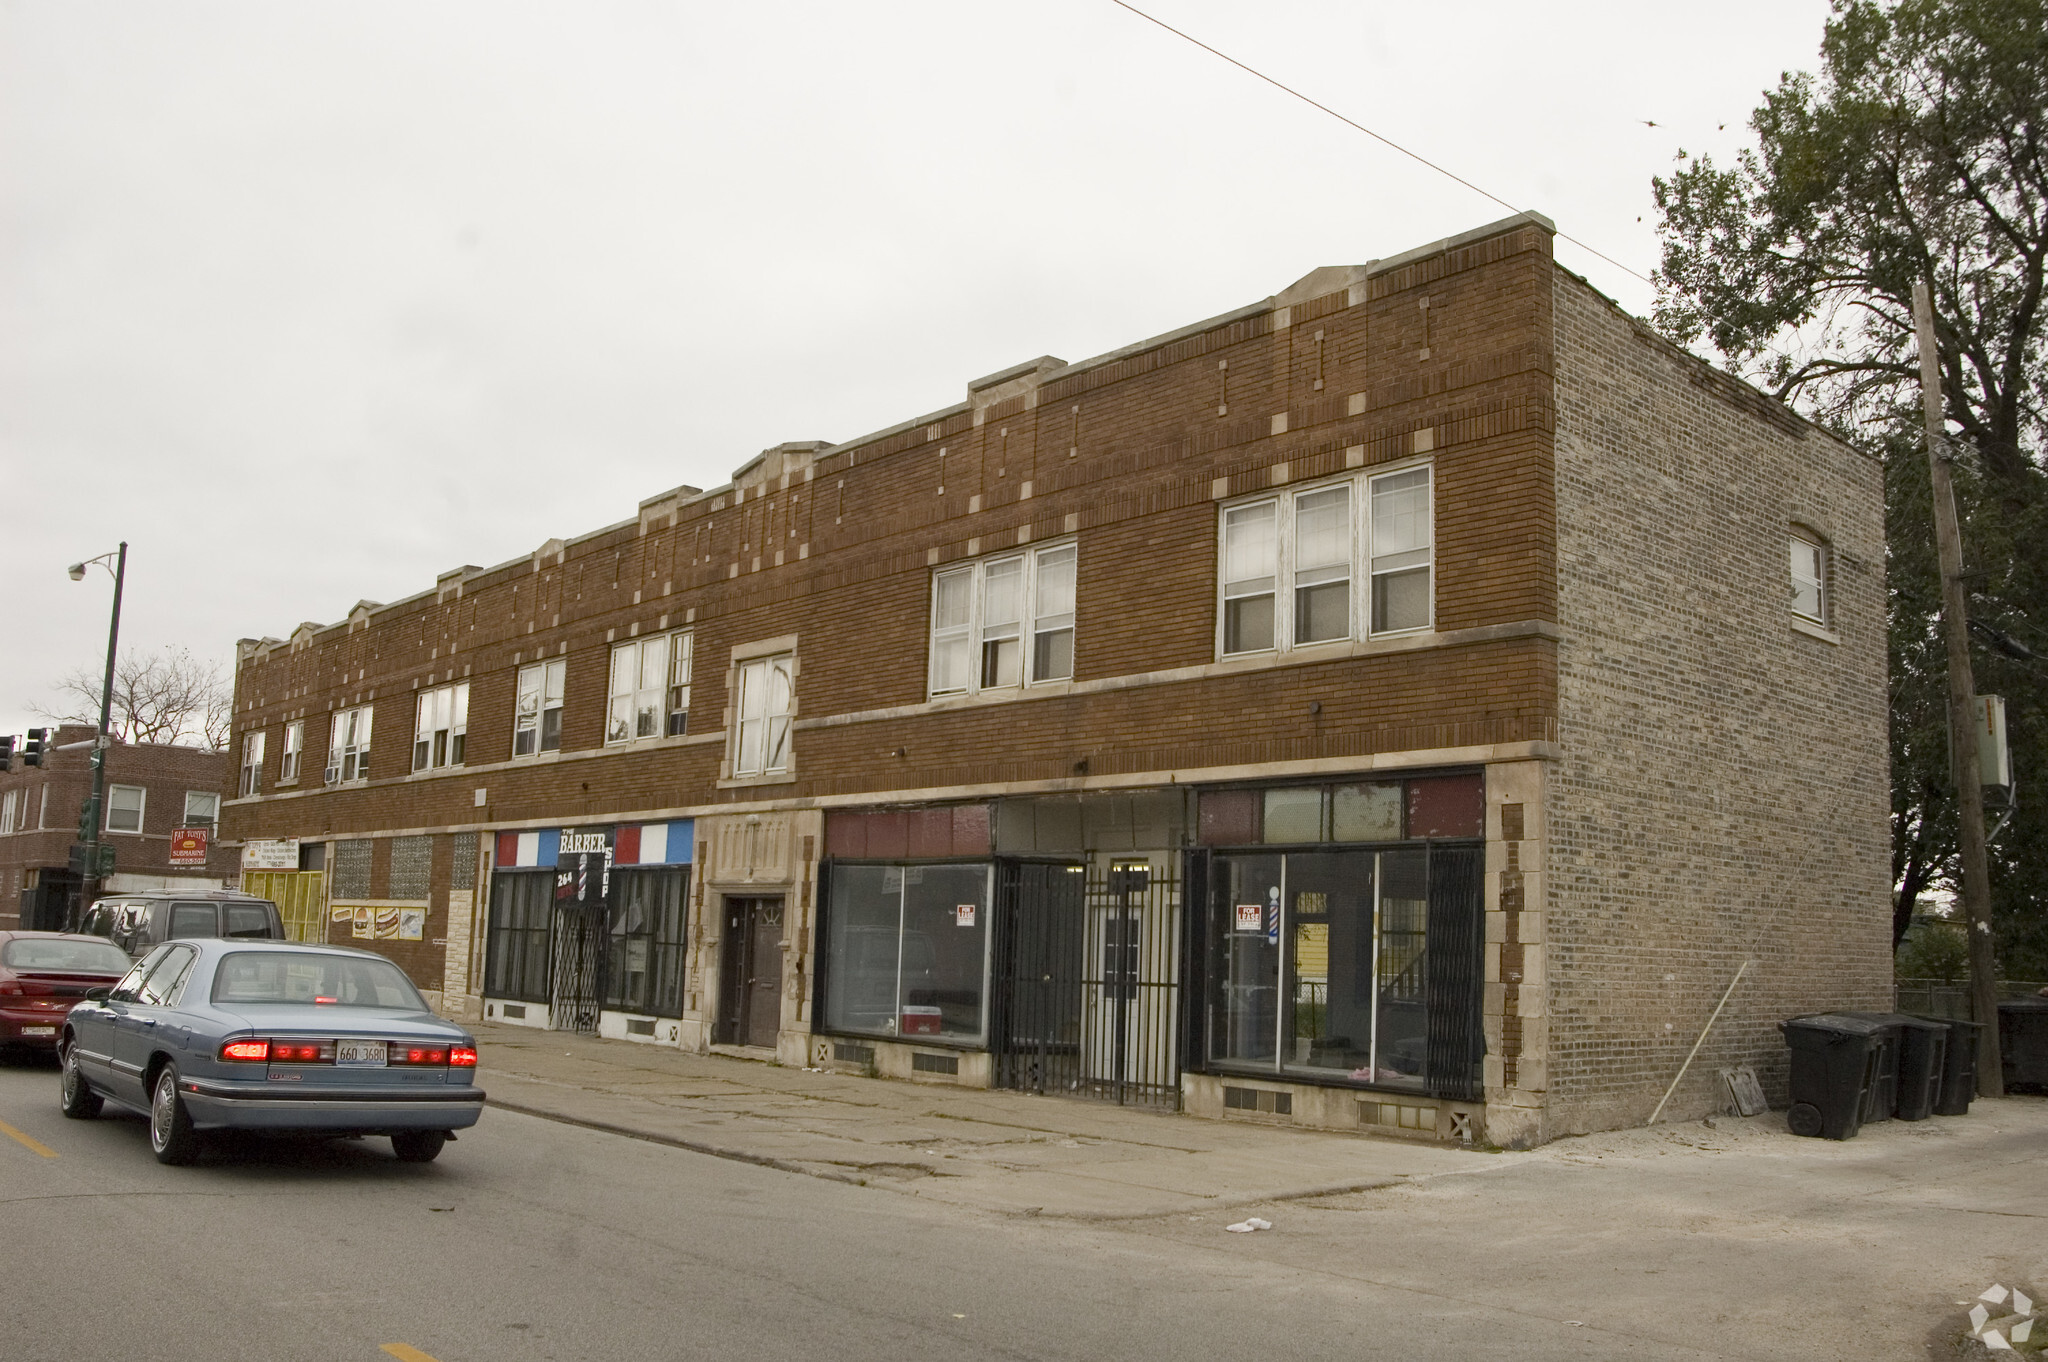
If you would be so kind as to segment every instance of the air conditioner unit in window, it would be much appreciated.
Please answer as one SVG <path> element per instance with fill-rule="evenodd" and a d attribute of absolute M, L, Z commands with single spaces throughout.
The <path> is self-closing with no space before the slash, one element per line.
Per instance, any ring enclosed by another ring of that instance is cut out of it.
<path fill-rule="evenodd" d="M 324 772 L 324 782 L 329 785 L 339 783 L 341 776 L 341 771 L 339 765 L 329 765 Z"/>

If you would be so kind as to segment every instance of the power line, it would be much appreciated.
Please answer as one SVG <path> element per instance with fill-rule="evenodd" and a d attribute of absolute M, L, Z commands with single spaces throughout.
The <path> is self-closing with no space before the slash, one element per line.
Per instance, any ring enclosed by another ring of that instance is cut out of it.
<path fill-rule="evenodd" d="M 1196 46 L 1382 143 L 1388 147 L 1523 217 L 1533 217 L 1528 211 L 1521 208 L 1293 88 L 1143 11 L 1124 0 L 1110 0 L 1114 4 Z M 1556 235 L 1645 283 L 1655 284 L 1650 278 L 1567 233 L 1557 230 Z"/>

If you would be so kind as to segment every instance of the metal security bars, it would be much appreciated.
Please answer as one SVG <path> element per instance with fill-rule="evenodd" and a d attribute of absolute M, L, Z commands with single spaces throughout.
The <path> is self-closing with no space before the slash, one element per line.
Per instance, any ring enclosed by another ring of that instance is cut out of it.
<path fill-rule="evenodd" d="M 1428 919 L 1426 1030 L 1426 1078 L 1431 1095 L 1458 1100 L 1478 1100 L 1483 1097 L 1482 1062 L 1485 1051 L 1482 1008 L 1484 983 L 1483 850 L 1477 847 L 1436 847 L 1431 850 Z"/>
<path fill-rule="evenodd" d="M 1142 863 L 1102 865 L 1002 862 L 998 878 L 1000 932 L 993 972 L 995 1086 L 1023 1091 L 1067 1095 L 1171 1110 L 1179 1107 L 1178 1023 L 1181 904 L 1179 877 Z"/>
<path fill-rule="evenodd" d="M 605 975 L 610 936 L 607 909 L 601 904 L 591 907 L 559 902 L 555 909 L 549 1006 L 549 1030 L 597 1033 L 605 991 Z"/>

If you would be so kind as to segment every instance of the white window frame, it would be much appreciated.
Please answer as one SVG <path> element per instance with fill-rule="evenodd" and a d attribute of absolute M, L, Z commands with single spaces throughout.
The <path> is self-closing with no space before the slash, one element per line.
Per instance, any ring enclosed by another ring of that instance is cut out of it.
<path fill-rule="evenodd" d="M 412 752 L 412 770 L 416 773 L 463 766 L 466 746 L 466 726 L 469 698 L 469 683 L 465 681 L 419 691 L 416 701 L 416 721 Z"/>
<path fill-rule="evenodd" d="M 1829 589 L 1830 551 L 1826 541 L 1813 532 L 1795 526 L 1789 533 L 1789 606 L 1794 617 L 1828 628 L 1831 602 Z M 1801 604 L 1802 587 L 1809 589 L 1814 609 L 1810 612 Z M 1801 576 L 1802 555 L 1811 561 L 1812 578 Z"/>
<path fill-rule="evenodd" d="M 10 789 L 0 794 L 0 834 L 10 834 L 20 830 L 24 822 L 22 815 L 24 802 L 22 798 L 23 791 L 18 789 Z"/>
<path fill-rule="evenodd" d="M 1272 655 L 1355 640 L 1423 633 L 1434 629 L 1437 575 L 1434 509 L 1434 460 L 1422 460 L 1347 474 L 1223 504 L 1218 515 L 1215 648 L 1218 659 Z M 1301 535 L 1306 501 L 1310 512 L 1338 488 L 1348 489 L 1348 522 L 1338 528 L 1348 537 L 1347 551 L 1308 563 Z M 1395 525 L 1375 536 L 1375 493 L 1391 497 L 1409 489 L 1394 480 L 1411 480 L 1420 473 L 1426 510 L 1420 544 L 1394 538 Z M 1381 582 L 1427 572 L 1427 600 L 1420 623 L 1375 628 L 1375 601 Z M 1300 639 L 1307 591 L 1346 584 L 1345 632 Z M 1258 646 L 1231 648 L 1232 606 L 1269 600 L 1271 643 Z M 1270 518 L 1274 543 L 1268 560 L 1231 562 L 1232 528 Z"/>
<path fill-rule="evenodd" d="M 139 835 L 146 825 L 146 809 L 147 791 L 146 787 L 135 785 L 108 785 L 107 790 L 107 803 L 104 816 L 106 833 L 126 833 Z M 116 796 L 122 791 L 132 791 L 136 794 L 135 826 L 131 828 L 115 827 Z"/>
<path fill-rule="evenodd" d="M 335 711 L 330 727 L 330 741 L 324 778 L 327 785 L 350 783 L 367 779 L 372 735 L 373 705 L 361 705 Z"/>
<path fill-rule="evenodd" d="M 604 745 L 614 747 L 686 735 L 694 655 L 694 631 L 677 630 L 614 643 L 607 661 L 607 690 Z"/>
<path fill-rule="evenodd" d="M 742 779 L 786 775 L 793 769 L 792 732 L 796 709 L 794 652 L 786 651 L 736 660 L 733 669 L 733 712 L 730 760 L 733 777 Z"/>
<path fill-rule="evenodd" d="M 928 641 L 928 697 L 933 699 L 1067 683 L 1073 680 L 1078 559 L 1077 541 L 1070 539 L 1022 550 L 1001 553 L 935 570 L 932 575 Z M 990 604 L 1010 576 L 1016 577 L 1014 608 L 1004 612 Z M 1014 645 L 1014 662 L 1007 661 L 1003 645 Z M 993 613 L 1008 613 L 1012 618 L 994 619 Z"/>
<path fill-rule="evenodd" d="M 237 790 L 240 797 L 249 797 L 260 793 L 267 730 L 259 729 L 245 733 Z"/>
<path fill-rule="evenodd" d="M 304 720 L 298 720 L 285 725 L 279 772 L 279 784 L 295 783 L 298 777 L 300 760 L 304 744 Z"/>
<path fill-rule="evenodd" d="M 184 811 L 180 826 L 185 827 L 203 826 L 213 830 L 218 828 L 220 799 L 217 791 L 186 791 L 184 795 Z M 193 812 L 194 799 L 210 802 L 203 818 L 195 822 Z"/>
<path fill-rule="evenodd" d="M 556 657 L 521 666 L 516 670 L 514 725 L 511 755 L 516 761 L 560 750 L 562 712 L 564 708 L 566 681 L 566 658 Z M 554 717 L 553 743 L 547 741 L 549 715 Z"/>

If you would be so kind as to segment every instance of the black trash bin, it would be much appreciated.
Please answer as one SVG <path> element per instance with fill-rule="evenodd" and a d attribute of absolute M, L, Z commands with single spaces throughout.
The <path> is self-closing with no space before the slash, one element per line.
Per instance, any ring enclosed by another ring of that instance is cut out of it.
<path fill-rule="evenodd" d="M 1978 1036 L 1981 1024 L 1965 1020 L 1920 1018 L 1924 1021 L 1939 1021 L 1948 1028 L 1948 1039 L 1944 1048 L 1939 1096 L 1933 1109 L 1935 1115 L 1952 1116 L 1968 1114 L 1976 1086 Z"/>
<path fill-rule="evenodd" d="M 1893 1117 L 1910 1122 L 1930 1118 L 1941 1096 L 1948 1035 L 1948 1024 L 1895 1013 L 1845 1013 L 1889 1027 L 1891 1054 L 1880 1061 L 1881 1075 L 1869 1101 L 1880 1113 L 1874 1116 L 1866 1108 L 1865 1122 Z"/>
<path fill-rule="evenodd" d="M 1896 1110 L 1900 1073 L 1900 1031 L 1895 1014 L 1861 1013 L 1839 1013 L 1830 1015 L 1852 1017 L 1882 1028 L 1873 1038 L 1873 1046 L 1876 1051 L 1873 1075 L 1862 1112 L 1862 1124 L 1869 1124 L 1893 1119 Z"/>
<path fill-rule="evenodd" d="M 2000 1046 L 2004 1083 L 2007 1088 L 2048 1086 L 2048 998 L 2033 997 L 2002 1001 L 1999 1005 Z"/>
<path fill-rule="evenodd" d="M 1891 1025 L 1844 1014 L 1816 1014 L 1779 1023 L 1790 1050 L 1790 1107 L 1787 1126 L 1794 1134 L 1844 1140 L 1858 1134 L 1878 1080 L 1879 1065 L 1887 1048 L 1886 1039 L 1897 1034 Z"/>

